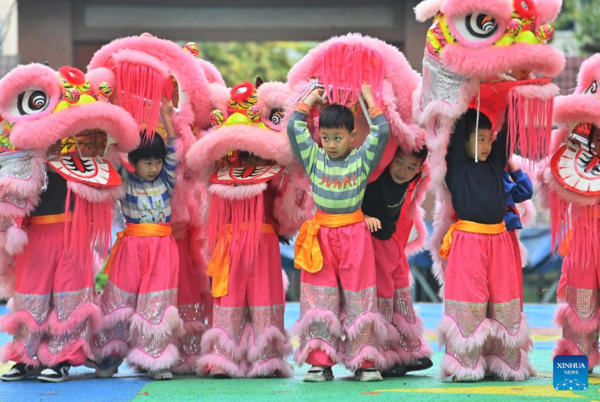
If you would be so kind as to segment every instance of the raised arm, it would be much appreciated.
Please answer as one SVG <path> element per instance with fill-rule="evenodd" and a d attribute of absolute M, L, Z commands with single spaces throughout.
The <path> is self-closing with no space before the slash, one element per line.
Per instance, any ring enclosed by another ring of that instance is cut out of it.
<path fill-rule="evenodd" d="M 446 158 L 449 167 L 460 163 L 466 158 L 466 152 L 465 148 L 466 144 L 466 135 L 465 131 L 467 130 L 466 119 L 466 115 L 464 115 L 458 119 L 451 134 L 448 148 Z"/>
<path fill-rule="evenodd" d="M 176 134 L 173 123 L 173 104 L 165 97 L 163 97 L 161 107 L 161 115 L 165 129 L 167 133 L 166 150 L 166 155 L 162 172 L 170 187 L 175 188 L 175 173 L 178 163 L 175 146 Z"/>
<path fill-rule="evenodd" d="M 323 103 L 322 99 L 323 89 L 317 89 L 310 94 L 305 100 L 299 104 L 294 113 L 288 122 L 287 128 L 287 132 L 292 151 L 296 157 L 303 165 L 308 172 L 316 162 L 316 157 L 318 150 L 318 145 L 314 142 L 308 129 L 306 119 L 312 108 L 315 103 Z"/>
<path fill-rule="evenodd" d="M 376 105 L 371 86 L 365 84 L 362 88 L 362 96 L 368 108 L 368 112 L 372 120 L 373 125 L 370 128 L 370 133 L 366 138 L 364 144 L 360 147 L 359 152 L 365 166 L 365 170 L 368 175 L 379 163 L 390 137 L 390 133 L 389 124 L 382 110 Z"/>
<path fill-rule="evenodd" d="M 516 163 L 509 159 L 508 163 L 509 173 L 512 179 L 516 186 L 513 188 L 512 193 L 513 200 L 517 203 L 520 203 L 528 200 L 532 198 L 533 194 L 533 186 L 531 181 L 528 175 L 520 169 Z"/>

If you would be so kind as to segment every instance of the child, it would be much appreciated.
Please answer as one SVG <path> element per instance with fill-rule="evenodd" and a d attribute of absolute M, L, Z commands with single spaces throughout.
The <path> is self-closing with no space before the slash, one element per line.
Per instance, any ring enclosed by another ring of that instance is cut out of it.
<path fill-rule="evenodd" d="M 528 175 L 521 170 L 516 162 L 511 158 L 508 163 L 503 175 L 507 207 L 505 215 L 505 222 L 506 228 L 512 240 L 519 251 L 522 247 L 517 236 L 516 230 L 523 229 L 520 218 L 520 214 L 516 207 L 516 203 L 521 203 L 531 199 L 533 195 L 533 185 Z M 521 302 L 521 309 L 523 305 L 523 280 L 522 271 L 523 263 L 520 252 L 517 255 L 517 270 L 519 279 L 519 283 Z"/>
<path fill-rule="evenodd" d="M 372 242 L 360 208 L 369 175 L 379 162 L 389 138 L 389 125 L 381 110 L 375 103 L 371 86 L 362 85 L 362 94 L 373 120 L 370 132 L 361 148 L 349 149 L 355 134 L 353 112 L 343 105 L 328 105 L 319 114 L 319 126 L 322 149 L 314 142 L 307 128 L 307 116 L 315 103 L 322 103 L 323 90 L 316 89 L 298 107 L 288 123 L 288 134 L 294 154 L 303 164 L 312 183 L 313 195 L 317 208 L 315 217 L 302 225 L 295 247 L 295 266 L 303 269 L 301 276 L 301 316 L 294 329 L 300 335 L 300 345 L 294 357 L 299 364 L 306 362 L 313 365 L 303 378 L 307 382 L 319 382 L 333 379 L 332 366 L 340 362 L 341 350 L 345 350 L 345 366 L 355 371 L 355 379 L 362 381 L 381 381 L 382 377 L 373 364 L 383 358 L 378 345 L 387 337 L 385 324 L 377 313 L 376 282 Z M 337 345 L 345 334 L 344 345 Z"/>
<path fill-rule="evenodd" d="M 124 168 L 120 169 L 126 194 L 121 204 L 127 227 L 118 237 L 105 271 L 109 275 L 106 287 L 100 299 L 100 304 L 104 314 L 103 323 L 104 328 L 95 340 L 96 356 L 104 359 L 96 371 L 97 377 L 110 377 L 115 373 L 125 356 L 131 366 L 135 365 L 148 372 L 153 379 L 172 379 L 170 369 L 178 360 L 179 354 L 174 337 L 183 325 L 177 310 L 177 293 L 179 264 L 177 246 L 171 234 L 171 196 L 174 185 L 174 174 L 177 164 L 174 145 L 174 130 L 172 120 L 173 107 L 170 101 L 163 97 L 161 112 L 167 134 L 166 150 L 162 138 L 155 133 L 151 138 L 144 138 L 140 147 L 129 154 L 129 162 L 135 169 L 135 173 L 129 173 Z"/>
<path fill-rule="evenodd" d="M 446 158 L 448 169 L 444 180 L 451 195 L 452 205 L 459 220 L 451 226 L 444 239 L 440 255 L 447 260 L 445 283 L 445 314 L 440 325 L 440 338 L 446 349 L 441 368 L 442 379 L 451 375 L 455 381 L 478 380 L 484 377 L 486 370 L 503 379 L 522 380 L 536 372 L 526 358 L 531 344 L 525 319 L 521 315 L 519 280 L 517 272 L 519 250 L 506 231 L 504 216 L 506 208 L 503 174 L 507 161 L 507 124 L 502 127 L 494 143 L 493 136 L 501 113 L 505 108 L 492 90 L 482 92 L 480 111 L 470 108 L 457 122 L 451 137 Z"/>
<path fill-rule="evenodd" d="M 372 238 L 377 276 L 377 291 L 379 310 L 388 323 L 389 337 L 383 348 L 386 358 L 385 364 L 376 367 L 384 371 L 383 376 L 394 377 L 403 375 L 408 371 L 424 370 L 432 366 L 431 356 L 432 352 L 427 342 L 423 337 L 423 323 L 415 314 L 412 304 L 409 275 L 410 269 L 406 255 L 393 236 L 409 186 L 419 178 L 428 152 L 426 147 L 415 153 L 407 153 L 398 147 L 395 158 L 377 180 L 369 184 L 365 192 L 362 208 L 367 226 L 372 233 Z"/>

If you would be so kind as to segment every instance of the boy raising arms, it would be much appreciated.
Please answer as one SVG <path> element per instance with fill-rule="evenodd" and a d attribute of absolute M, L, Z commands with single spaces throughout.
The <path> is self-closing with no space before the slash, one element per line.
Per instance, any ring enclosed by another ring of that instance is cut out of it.
<path fill-rule="evenodd" d="M 351 149 L 350 145 L 355 135 L 353 111 L 342 105 L 327 105 L 319 114 L 319 127 L 322 149 L 313 141 L 305 120 L 316 103 L 323 104 L 323 89 L 314 90 L 297 108 L 289 122 L 287 130 L 293 152 L 303 165 L 312 183 L 313 195 L 317 209 L 314 218 L 302 225 L 295 247 L 295 266 L 302 269 L 301 282 L 301 315 L 294 328 L 300 339 L 300 345 L 294 356 L 299 365 L 307 361 L 312 366 L 303 379 L 307 382 L 320 382 L 333 379 L 332 366 L 343 361 L 344 365 L 355 372 L 355 379 L 362 381 L 382 381 L 382 376 L 373 366 L 383 358 L 380 346 L 386 337 L 386 325 L 377 313 L 376 281 L 372 241 L 360 208 L 369 176 L 379 162 L 389 138 L 389 125 L 381 109 L 376 105 L 371 87 L 363 84 L 362 94 L 373 122 L 364 144 L 360 148 Z M 345 334 L 344 345 L 340 345 Z"/>
<path fill-rule="evenodd" d="M 394 159 L 377 180 L 367 186 L 362 208 L 367 226 L 372 233 L 377 281 L 377 291 L 379 310 L 388 325 L 388 340 L 383 347 L 385 360 L 382 365 L 376 364 L 377 369 L 383 370 L 383 377 L 395 377 L 404 375 L 408 371 L 424 370 L 432 366 L 431 356 L 432 351 L 428 343 L 423 337 L 423 324 L 413 309 L 409 277 L 410 269 L 404 250 L 394 238 L 396 228 L 409 186 L 420 178 L 428 152 L 426 147 L 415 153 L 406 153 L 399 147 Z"/>

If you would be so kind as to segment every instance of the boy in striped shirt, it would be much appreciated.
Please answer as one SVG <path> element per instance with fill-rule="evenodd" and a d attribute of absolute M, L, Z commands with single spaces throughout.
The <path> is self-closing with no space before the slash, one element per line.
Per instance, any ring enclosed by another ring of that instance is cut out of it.
<path fill-rule="evenodd" d="M 319 132 L 322 148 L 313 141 L 306 122 L 308 114 L 316 103 L 323 104 L 323 89 L 316 89 L 297 108 L 289 122 L 287 131 L 293 151 L 304 166 L 312 184 L 313 195 L 317 209 L 315 217 L 302 226 L 295 247 L 295 266 L 303 269 L 301 279 L 301 316 L 293 329 L 300 336 L 300 345 L 294 357 L 299 364 L 307 362 L 312 366 L 303 379 L 307 382 L 319 382 L 333 379 L 332 366 L 341 362 L 355 373 L 355 379 L 362 381 L 381 381 L 382 377 L 374 367 L 374 362 L 382 359 L 380 344 L 386 338 L 386 327 L 377 311 L 377 298 L 373 246 L 360 208 L 369 176 L 379 162 L 389 138 L 389 125 L 381 109 L 377 106 L 370 85 L 362 85 L 362 95 L 374 123 L 362 147 L 351 149 L 350 145 L 355 136 L 353 111 L 343 105 L 326 105 L 319 114 Z M 344 345 L 340 345 L 345 334 Z"/>
<path fill-rule="evenodd" d="M 175 133 L 172 120 L 173 105 L 163 97 L 161 115 L 167 135 L 166 144 L 158 133 L 152 133 L 152 137 L 142 139 L 141 146 L 129 154 L 129 163 L 136 169 L 134 174 L 121 167 L 120 171 L 125 189 L 125 196 L 121 204 L 127 228 L 119 234 L 104 272 L 109 275 L 106 287 L 100 298 L 104 328 L 96 338 L 94 344 L 96 357 L 102 360 L 96 370 L 96 377 L 112 377 L 126 356 L 129 366 L 136 366 L 148 372 L 151 378 L 159 380 L 172 378 L 171 367 L 180 359 L 175 336 L 183 324 L 177 310 L 177 296 L 179 261 L 177 245 L 171 234 L 171 197 L 174 185 L 177 162 L 174 145 Z"/>

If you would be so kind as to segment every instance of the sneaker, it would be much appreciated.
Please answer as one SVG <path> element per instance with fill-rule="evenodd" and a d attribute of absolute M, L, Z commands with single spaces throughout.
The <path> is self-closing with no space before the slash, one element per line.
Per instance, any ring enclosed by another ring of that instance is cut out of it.
<path fill-rule="evenodd" d="M 172 380 L 174 375 L 170 372 L 172 371 L 164 370 L 163 371 L 151 372 L 147 375 L 151 378 L 155 380 Z"/>
<path fill-rule="evenodd" d="M 57 383 L 65 381 L 69 378 L 69 369 L 72 367 L 67 363 L 63 362 L 56 366 L 48 368 L 42 371 L 38 377 L 38 380 L 45 382 L 50 382 Z"/>
<path fill-rule="evenodd" d="M 304 375 L 303 382 L 319 382 L 330 381 L 334 379 L 334 375 L 330 366 L 315 366 L 313 365 L 309 371 Z"/>
<path fill-rule="evenodd" d="M 382 376 L 380 372 L 374 368 L 368 368 L 362 369 L 362 368 L 355 371 L 354 379 L 363 382 L 375 382 L 383 380 Z"/>
<path fill-rule="evenodd" d="M 19 381 L 27 379 L 29 377 L 37 377 L 41 372 L 44 369 L 40 367 L 36 368 L 30 365 L 27 365 L 23 363 L 15 363 L 9 371 L 0 377 L 2 381 Z"/>
<path fill-rule="evenodd" d="M 406 367 L 406 371 L 408 372 L 415 371 L 425 370 L 432 367 L 434 365 L 433 364 L 432 360 L 426 357 L 421 358 L 417 360 L 419 361 L 409 363 Z"/>
<path fill-rule="evenodd" d="M 219 367 L 212 367 L 209 372 L 210 378 L 215 379 L 228 379 L 232 378 L 230 376 L 226 371 Z"/>
<path fill-rule="evenodd" d="M 123 362 L 123 358 L 110 356 L 105 356 L 102 360 L 97 366 L 95 374 L 95 377 L 100 378 L 111 378 L 114 374 L 118 373 L 118 368 Z"/>
<path fill-rule="evenodd" d="M 393 378 L 394 377 L 400 377 L 404 376 L 407 372 L 407 367 L 405 366 L 399 365 L 395 365 L 386 370 L 381 373 L 382 377 L 386 378 L 389 377 Z"/>

